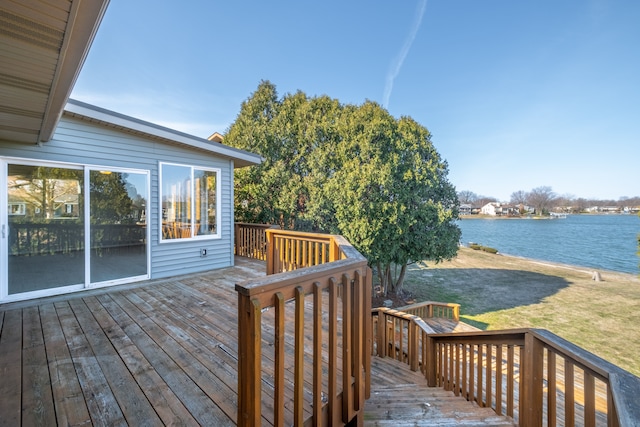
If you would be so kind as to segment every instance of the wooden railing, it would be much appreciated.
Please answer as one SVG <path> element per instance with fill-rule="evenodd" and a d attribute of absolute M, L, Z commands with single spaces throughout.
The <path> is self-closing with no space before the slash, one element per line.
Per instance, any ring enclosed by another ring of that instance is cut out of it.
<path fill-rule="evenodd" d="M 235 255 L 250 258 L 266 261 L 267 257 L 267 240 L 266 229 L 277 229 L 281 228 L 276 225 L 253 224 L 247 223 L 235 223 L 234 244 Z"/>
<path fill-rule="evenodd" d="M 405 363 L 414 371 L 420 370 L 426 377 L 430 386 L 442 387 L 483 407 L 491 407 L 497 414 L 511 416 L 520 426 L 536 426 L 577 425 L 636 426 L 640 417 L 640 379 L 610 363 L 545 330 L 526 329 L 437 334 L 419 317 L 395 310 L 375 308 L 372 323 L 374 342 L 371 351 L 381 357 L 392 357 Z"/>
<path fill-rule="evenodd" d="M 42 255 L 67 254 L 82 251 L 85 247 L 85 226 L 81 222 L 71 219 L 58 219 L 45 222 L 13 222 L 8 225 L 8 244 L 9 254 L 18 256 L 27 255 L 31 256 Z M 127 250 L 131 249 L 144 250 L 146 243 L 146 224 L 90 224 L 90 246 L 92 250 L 99 252 Z"/>
<path fill-rule="evenodd" d="M 241 426 L 274 425 L 342 425 L 353 422 L 362 422 L 364 403 L 370 392 L 370 347 L 372 343 L 369 317 L 371 312 L 371 273 L 366 260 L 343 237 L 265 229 L 267 242 L 266 253 L 268 276 L 236 285 L 238 296 L 238 409 L 237 424 Z M 251 238 L 252 244 L 261 245 L 260 238 Z M 261 253 L 259 249 L 250 249 L 247 253 Z"/>
<path fill-rule="evenodd" d="M 431 301 L 425 301 L 397 308 L 398 311 L 417 316 L 421 318 L 442 318 L 455 321 L 459 321 L 460 308 L 460 304 L 454 303 L 446 303 Z"/>

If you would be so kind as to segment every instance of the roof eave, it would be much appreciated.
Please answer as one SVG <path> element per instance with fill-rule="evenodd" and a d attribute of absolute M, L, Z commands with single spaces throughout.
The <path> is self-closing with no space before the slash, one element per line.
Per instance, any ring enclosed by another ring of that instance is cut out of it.
<path fill-rule="evenodd" d="M 98 107 L 75 100 L 69 99 L 65 109 L 70 115 L 116 128 L 134 134 L 144 135 L 151 138 L 205 151 L 232 160 L 234 164 L 234 168 L 238 168 L 260 164 L 264 159 L 259 155 L 178 131 L 138 119 Z"/>
<path fill-rule="evenodd" d="M 78 76 L 86 58 L 99 26 L 110 0 L 84 0 L 73 2 L 62 45 L 57 66 L 45 110 L 43 120 L 38 138 L 39 143 L 48 141 L 52 138 Z"/>

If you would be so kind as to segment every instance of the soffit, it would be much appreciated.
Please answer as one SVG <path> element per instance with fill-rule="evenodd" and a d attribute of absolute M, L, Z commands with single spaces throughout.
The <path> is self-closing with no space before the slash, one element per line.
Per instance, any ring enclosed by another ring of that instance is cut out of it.
<path fill-rule="evenodd" d="M 63 110 L 107 6 L 109 0 L 1 0 L 0 5 L 0 140 L 28 143 L 46 142 L 50 139 Z"/>

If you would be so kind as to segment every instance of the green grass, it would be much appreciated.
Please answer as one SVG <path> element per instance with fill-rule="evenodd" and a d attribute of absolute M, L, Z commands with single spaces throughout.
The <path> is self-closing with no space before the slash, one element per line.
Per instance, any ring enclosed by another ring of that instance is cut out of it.
<path fill-rule="evenodd" d="M 640 376 L 640 332 L 637 326 L 637 317 L 640 312 L 640 280 L 634 275 L 601 271 L 603 282 L 592 281 L 592 271 L 586 268 L 560 265 L 492 254 L 461 247 L 458 257 L 452 261 L 434 265 L 421 263 L 410 266 L 404 289 L 411 292 L 417 301 L 429 300 L 460 303 L 462 320 L 481 329 L 494 330 L 525 327 L 546 329 L 635 374 Z"/>

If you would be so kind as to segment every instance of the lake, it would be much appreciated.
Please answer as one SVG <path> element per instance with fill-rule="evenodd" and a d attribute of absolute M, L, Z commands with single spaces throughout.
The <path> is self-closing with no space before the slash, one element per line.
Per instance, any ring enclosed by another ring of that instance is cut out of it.
<path fill-rule="evenodd" d="M 635 274 L 639 274 L 638 242 L 637 238 L 640 231 L 640 218 L 636 215 L 570 215 L 563 219 L 489 219 L 471 218 L 458 221 L 462 234 L 461 242 L 467 247 L 470 241 L 494 248 L 503 254 L 587 267 Z"/>

